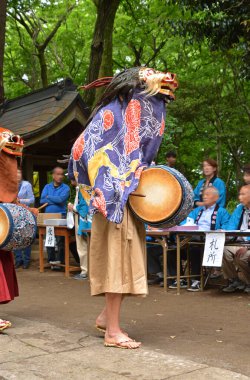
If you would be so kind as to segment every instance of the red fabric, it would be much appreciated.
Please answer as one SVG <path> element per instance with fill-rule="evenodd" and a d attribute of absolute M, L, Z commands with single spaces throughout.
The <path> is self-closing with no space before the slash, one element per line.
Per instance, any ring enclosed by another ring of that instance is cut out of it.
<path fill-rule="evenodd" d="M 106 86 L 112 81 L 113 77 L 101 77 L 103 78 L 98 78 L 98 79 L 86 85 L 78 87 L 81 89 L 83 89 L 87 90 L 92 88 L 103 87 L 101 86 Z"/>
<path fill-rule="evenodd" d="M 12 252 L 9 252 L 0 250 L 0 303 L 7 303 L 9 302 L 19 295 L 18 286 L 15 269 L 14 266 L 14 261 Z"/>
<path fill-rule="evenodd" d="M 126 153 L 127 155 L 131 154 L 134 150 L 139 149 L 140 142 L 140 138 L 139 133 L 141 120 L 141 108 L 140 101 L 136 99 L 132 99 L 128 104 L 128 105 L 125 112 L 125 119 L 127 130 L 125 137 L 125 145 Z"/>

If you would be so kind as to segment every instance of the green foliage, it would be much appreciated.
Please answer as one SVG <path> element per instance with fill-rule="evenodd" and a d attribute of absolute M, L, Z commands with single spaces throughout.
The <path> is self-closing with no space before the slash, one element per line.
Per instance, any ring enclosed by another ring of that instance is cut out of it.
<path fill-rule="evenodd" d="M 26 1 L 10 1 L 8 11 L 6 37 L 5 62 L 5 94 L 9 98 L 20 95 L 30 90 L 34 90 L 42 86 L 38 56 L 36 46 L 43 43 L 50 34 L 60 17 L 67 13 L 67 9 L 75 5 L 75 8 L 67 15 L 66 19 L 62 24 L 45 50 L 45 54 L 48 71 L 48 79 L 49 84 L 66 77 L 70 77 L 78 84 L 82 84 L 86 77 L 89 61 L 89 52 L 95 19 L 95 8 L 91 0 L 81 1 L 81 2 L 61 0 L 59 1 L 44 1 L 28 0 Z M 36 36 L 36 40 L 31 37 L 23 25 L 17 22 L 22 16 L 29 28 L 33 25 L 33 29 Z"/>
<path fill-rule="evenodd" d="M 239 203 L 240 202 L 236 199 L 234 199 L 230 200 L 227 204 L 227 209 L 230 214 L 232 214 L 234 210 L 237 206 Z"/>

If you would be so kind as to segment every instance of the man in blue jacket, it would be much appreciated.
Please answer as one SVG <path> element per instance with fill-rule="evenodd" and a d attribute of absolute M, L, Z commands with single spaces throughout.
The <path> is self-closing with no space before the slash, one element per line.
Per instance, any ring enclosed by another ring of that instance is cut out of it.
<path fill-rule="evenodd" d="M 69 186 L 63 183 L 64 176 L 64 172 L 63 168 L 59 167 L 55 167 L 52 172 L 53 181 L 45 186 L 42 192 L 40 200 L 40 204 L 48 203 L 44 213 L 61 213 L 64 218 L 66 216 L 67 208 L 66 204 L 68 199 L 70 195 L 70 190 Z M 58 248 L 58 261 L 56 261 L 55 251 L 55 247 L 47 247 L 48 258 L 48 262 L 52 264 L 60 263 L 64 263 L 65 252 L 64 251 L 64 237 L 60 236 L 56 237 Z"/>
<path fill-rule="evenodd" d="M 223 264 L 222 266 L 224 278 L 229 280 L 229 283 L 227 287 L 223 288 L 223 291 L 229 293 L 244 289 L 244 292 L 250 294 L 250 237 L 244 237 L 245 243 L 241 245 L 239 240 L 239 246 L 228 246 L 224 248 L 223 260 Z M 232 215 L 226 227 L 227 230 L 250 230 L 250 185 L 245 185 L 240 189 L 239 196 L 240 205 L 237 206 Z M 238 268 L 241 273 L 243 281 L 244 282 L 240 281 L 236 267 Z M 249 241 L 249 245 L 247 244 Z"/>

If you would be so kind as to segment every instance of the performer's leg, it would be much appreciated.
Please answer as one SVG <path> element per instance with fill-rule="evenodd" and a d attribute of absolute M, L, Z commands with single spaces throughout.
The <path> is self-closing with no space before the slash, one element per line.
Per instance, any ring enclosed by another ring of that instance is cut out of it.
<path fill-rule="evenodd" d="M 106 305 L 96 319 L 96 326 L 101 327 L 99 328 L 103 328 L 103 330 L 106 330 L 107 318 Z"/>
<path fill-rule="evenodd" d="M 120 311 L 122 299 L 122 294 L 116 293 L 107 293 L 105 294 L 106 304 L 106 309 L 107 321 L 106 332 L 109 337 L 112 337 L 120 333 L 121 333 L 120 324 L 119 325 L 120 315 Z"/>
<path fill-rule="evenodd" d="M 105 337 L 105 346 L 114 346 L 122 348 L 127 348 L 134 349 L 140 347 L 141 342 L 136 342 L 123 333 L 120 327 L 120 311 L 122 299 L 122 294 L 118 293 L 105 293 L 106 303 L 106 311 L 107 321 Z"/>
<path fill-rule="evenodd" d="M 101 328 L 103 331 L 103 333 L 105 329 L 106 331 L 107 321 L 107 311 L 106 304 L 105 306 L 101 312 L 96 319 L 96 326 L 97 328 Z M 124 300 L 125 296 L 125 295 L 122 294 L 122 301 Z M 126 334 L 123 330 L 121 331 L 127 335 L 127 332 Z M 108 294 L 112 294 L 110 293 L 105 293 Z"/>

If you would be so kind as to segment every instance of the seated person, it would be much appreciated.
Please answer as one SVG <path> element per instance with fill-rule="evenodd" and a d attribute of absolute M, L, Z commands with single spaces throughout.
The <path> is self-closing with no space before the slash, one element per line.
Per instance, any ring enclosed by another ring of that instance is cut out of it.
<path fill-rule="evenodd" d="M 239 244 L 238 246 L 227 246 L 224 248 L 222 269 L 224 278 L 229 280 L 229 283 L 227 287 L 223 288 L 223 291 L 229 293 L 244 289 L 244 292 L 250 294 L 250 245 L 241 245 L 240 240 L 250 241 L 250 237 L 246 237 L 242 238 L 238 238 Z M 250 184 L 241 187 L 239 194 L 239 200 L 241 204 L 236 207 L 226 227 L 227 230 L 250 230 Z M 242 275 L 243 283 L 239 278 L 238 273 L 236 268 L 238 268 Z"/>
<path fill-rule="evenodd" d="M 219 198 L 219 192 L 217 188 L 212 186 L 206 188 L 203 192 L 202 198 L 204 206 L 198 207 L 191 211 L 187 219 L 189 221 L 182 222 L 182 225 L 195 224 L 199 226 L 201 230 L 209 231 L 212 230 L 224 229 L 229 220 L 230 216 L 226 209 L 219 206 L 217 202 Z M 201 271 L 201 267 L 203 255 L 204 247 L 200 245 L 190 245 L 190 253 L 191 275 L 199 275 Z M 186 290 L 193 291 L 200 291 L 200 281 L 197 276 L 198 280 L 192 280 L 192 286 Z M 200 241 L 200 238 L 194 239 L 193 237 L 192 241 Z"/>

